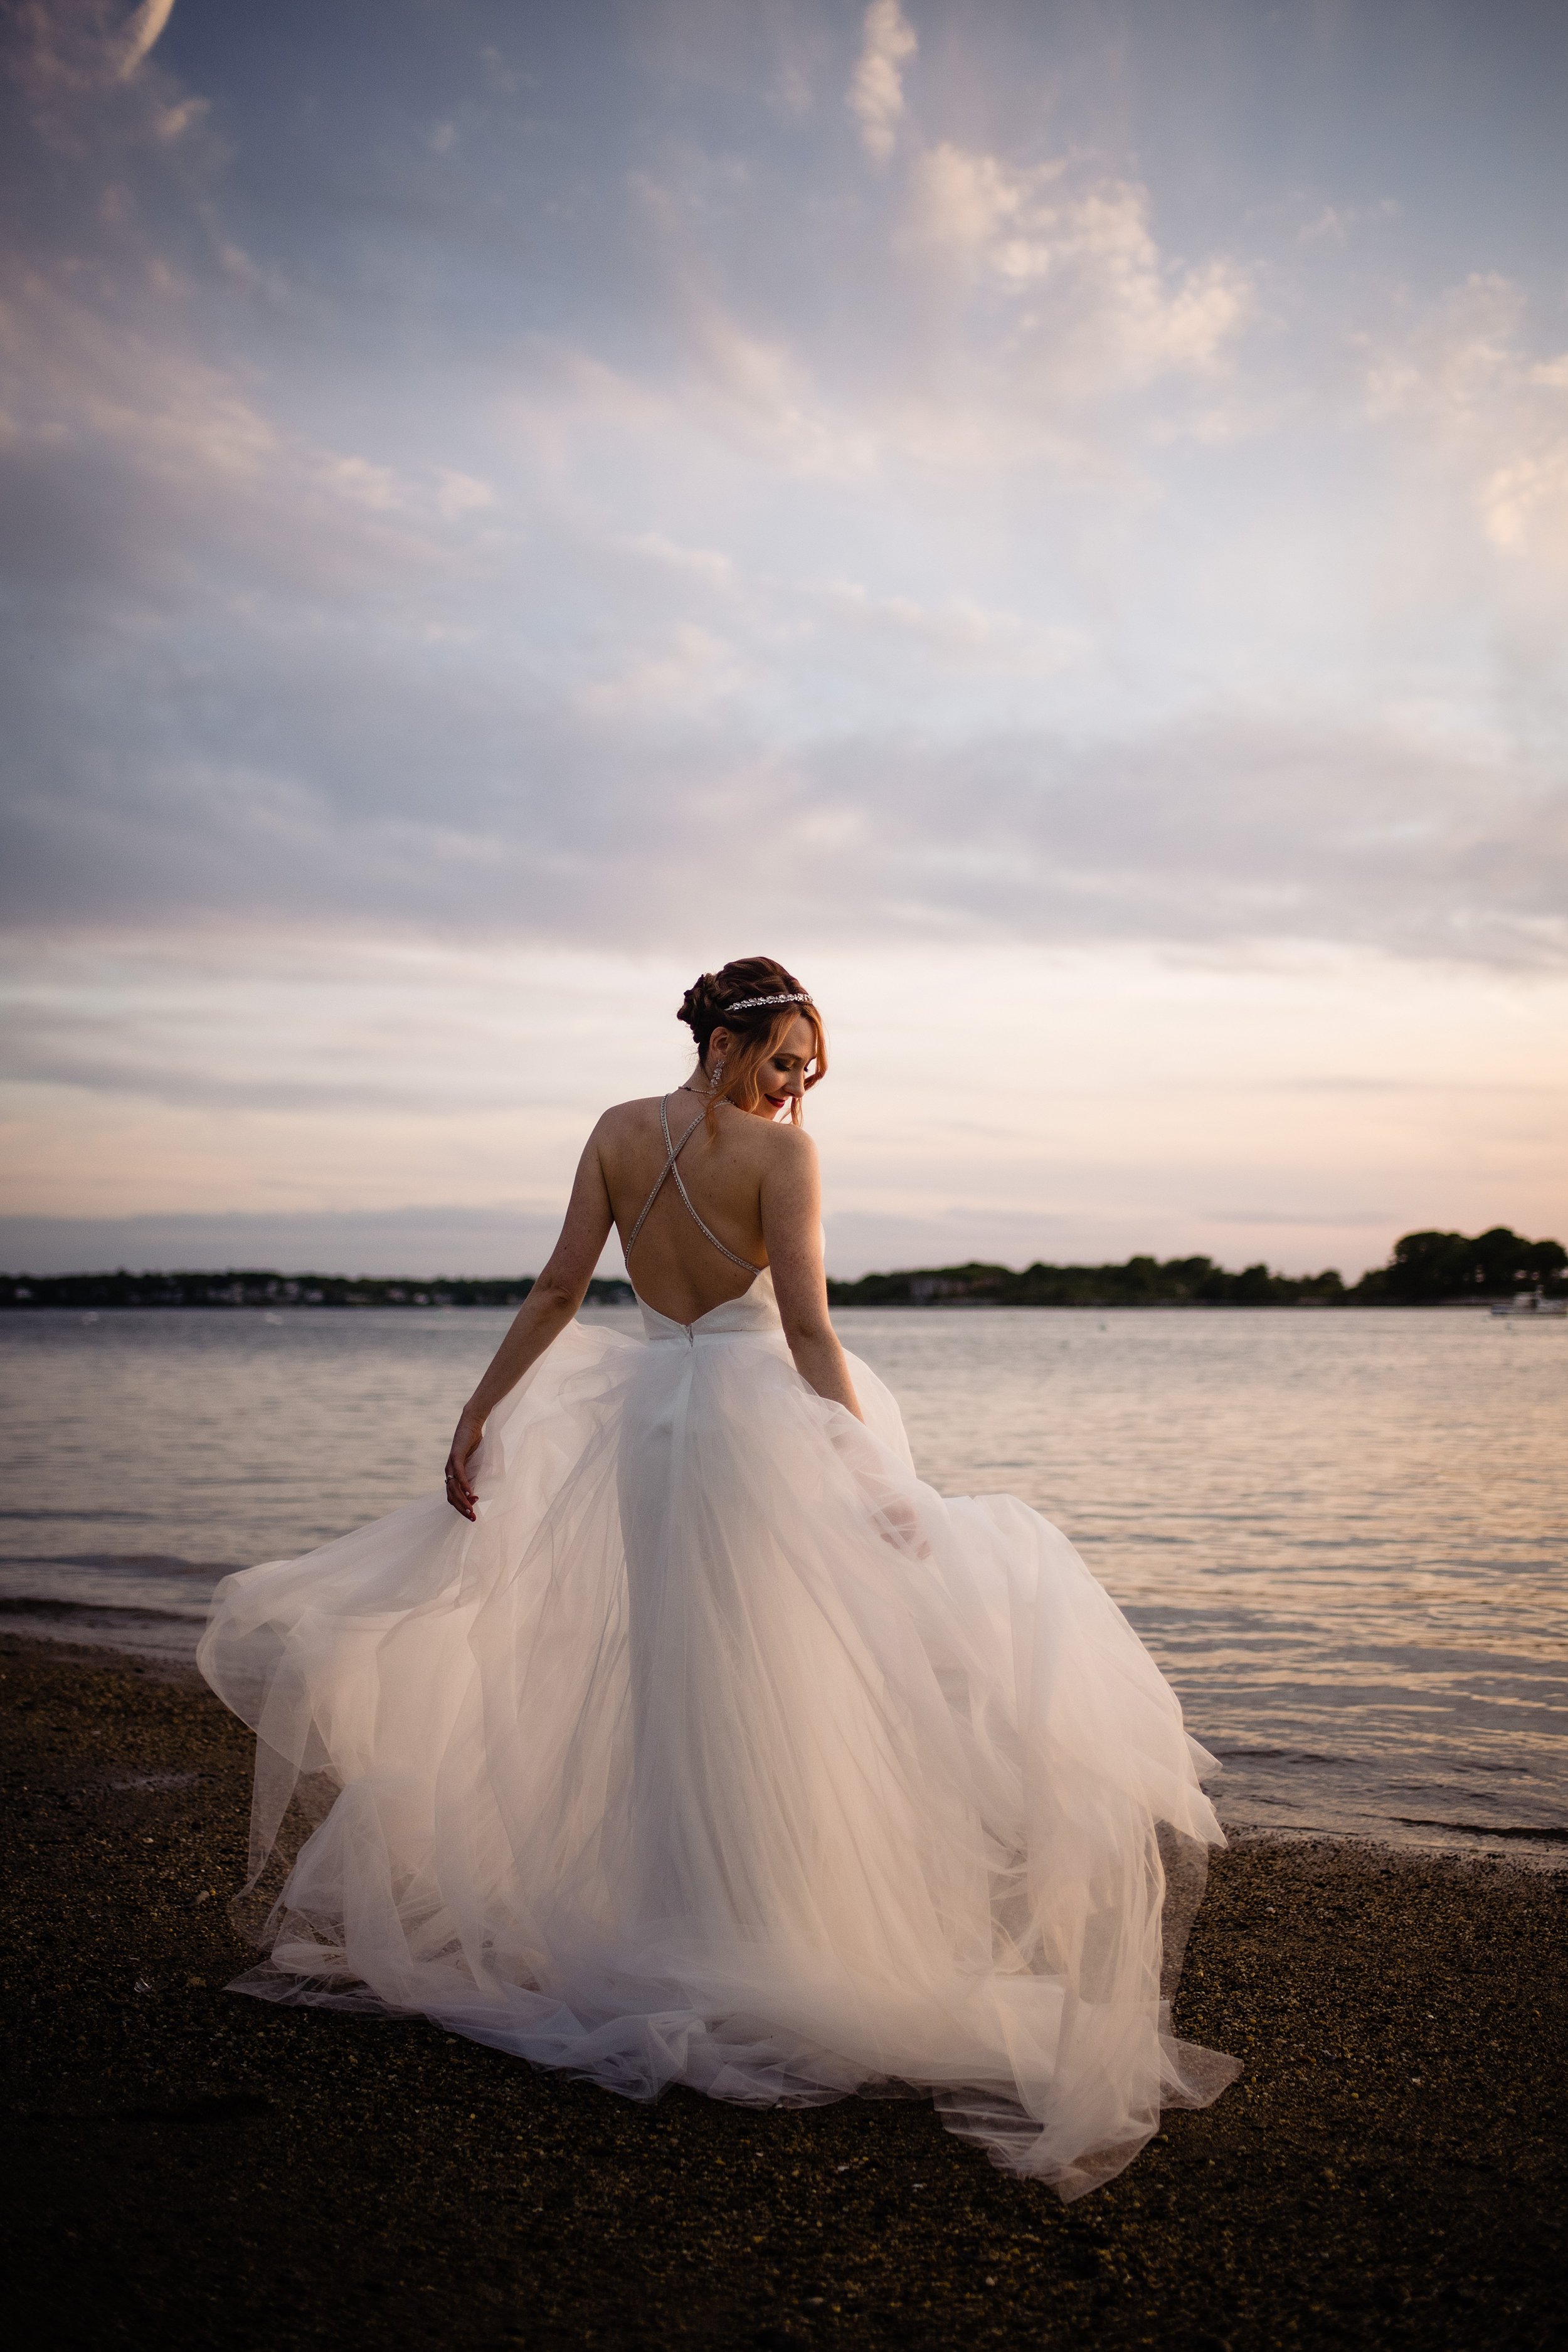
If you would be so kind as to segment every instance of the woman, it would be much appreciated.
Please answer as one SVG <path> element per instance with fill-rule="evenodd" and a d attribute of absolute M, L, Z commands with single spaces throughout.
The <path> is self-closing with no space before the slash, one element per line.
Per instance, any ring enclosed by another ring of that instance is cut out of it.
<path fill-rule="evenodd" d="M 457 2032 L 642 2098 L 678 2080 L 724 2099 L 793 2104 L 915 2088 L 1001 2164 L 1076 2197 L 1121 2168 L 1157 2127 L 1162 2104 L 1206 2104 L 1237 2072 L 1233 2061 L 1172 2041 L 1163 2000 L 1217 1826 L 1175 1698 L 1125 1621 L 1058 1530 L 1011 1496 L 943 1500 L 917 1479 L 895 1402 L 838 1343 L 826 1311 L 815 1150 L 799 1124 L 803 1097 L 827 1071 L 818 1012 L 791 973 L 759 957 L 700 978 L 680 1007 L 699 1055 L 683 1087 L 606 1111 L 584 1151 L 561 1239 L 457 1425 L 442 1500 L 422 1500 L 306 1558 L 237 1573 L 220 1585 L 200 1659 L 212 1685 L 258 1733 L 251 1888 L 269 1864 L 291 1794 L 310 1826 L 262 1933 L 271 1961 L 242 1983 L 272 1998 L 422 2011 Z M 574 1319 L 614 1223 L 645 1324 L 641 1340 Z"/>

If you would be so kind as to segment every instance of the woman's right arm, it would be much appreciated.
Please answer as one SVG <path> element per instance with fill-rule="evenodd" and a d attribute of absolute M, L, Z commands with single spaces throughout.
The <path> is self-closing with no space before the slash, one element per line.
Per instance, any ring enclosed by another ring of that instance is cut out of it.
<path fill-rule="evenodd" d="M 774 1289 L 786 1339 L 797 1370 L 817 1394 L 843 1404 L 855 1417 L 863 1419 L 843 1350 L 830 1320 L 823 1261 L 818 1166 L 815 1144 L 802 1129 L 775 1129 L 762 1184 L 762 1223 Z"/>
<path fill-rule="evenodd" d="M 488 1417 L 577 1314 L 614 1221 L 598 1151 L 599 1128 L 595 1129 L 580 1160 L 565 1219 L 555 1246 L 459 1418 L 446 1465 L 446 1495 L 452 1507 L 471 1521 L 476 1516 L 476 1495 L 468 1476 L 468 1464 L 481 1438 Z"/>

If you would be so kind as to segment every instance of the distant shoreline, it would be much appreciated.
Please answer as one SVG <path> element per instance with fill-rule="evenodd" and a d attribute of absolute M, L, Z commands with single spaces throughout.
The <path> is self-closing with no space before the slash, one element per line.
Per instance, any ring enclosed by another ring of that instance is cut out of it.
<path fill-rule="evenodd" d="M 1236 1311 L 1332 1311 L 1486 1314 L 1498 1301 L 1482 1297 L 1417 1302 L 1385 1299 L 1328 1301 L 1318 1299 L 1238 1301 L 1152 1299 L 1000 1300 L 973 1297 L 937 1299 L 829 1299 L 833 1311 L 872 1312 L 889 1308 L 944 1311 L 1115 1313 L 1138 1311 L 1179 1314 Z M 88 1309 L 95 1318 L 103 1314 L 134 1316 L 190 1312 L 270 1313 L 273 1317 L 377 1311 L 492 1311 L 522 1303 L 520 1296 L 500 1301 L 426 1298 L 393 1301 L 368 1299 L 305 1302 L 162 1300 L 104 1303 Z M 80 1313 L 74 1301 L 0 1299 L 0 1315 L 29 1316 L 39 1312 Z M 633 1307 L 637 1301 L 630 1285 L 606 1281 L 601 1286 L 622 1295 L 607 1297 L 588 1297 L 584 1305 L 592 1307 Z"/>
<path fill-rule="evenodd" d="M 1338 1269 L 1289 1276 L 1259 1263 L 1231 1272 L 1203 1254 L 1163 1261 L 1140 1253 L 1121 1263 L 1053 1265 L 1037 1261 L 1022 1270 L 982 1261 L 826 1279 L 829 1307 L 1050 1307 L 1105 1311 L 1116 1307 L 1488 1307 L 1526 1293 L 1556 1301 L 1568 1286 L 1568 1252 L 1553 1238 L 1531 1242 L 1503 1225 L 1472 1237 L 1432 1229 L 1402 1235 L 1386 1264 L 1347 1286 Z M 537 1279 L 532 1274 L 491 1277 L 377 1277 L 231 1267 L 221 1272 L 209 1269 L 0 1275 L 0 1309 L 60 1308 L 80 1312 L 166 1308 L 253 1308 L 275 1314 L 306 1308 L 518 1308 Z M 584 1303 L 598 1307 L 632 1306 L 636 1294 L 626 1277 L 595 1277 Z"/>

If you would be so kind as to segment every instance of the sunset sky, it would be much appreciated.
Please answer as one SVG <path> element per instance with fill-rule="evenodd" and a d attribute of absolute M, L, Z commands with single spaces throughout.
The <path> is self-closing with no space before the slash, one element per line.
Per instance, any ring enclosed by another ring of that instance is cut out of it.
<path fill-rule="evenodd" d="M 4 544 L 5 1267 L 259 1264 L 414 1274 L 528 1271 L 542 1259 L 581 1140 L 603 1103 L 686 1075 L 674 1005 L 699 969 L 763 951 L 798 971 L 827 1014 L 835 1065 L 809 1115 L 825 1148 L 829 1267 L 1186 1253 L 1356 1274 L 1415 1224 L 1568 1233 L 1568 10 L 1559 5 L 1049 0 L 652 0 L 538 6 L 526 0 L 37 0 L 8 14 L 0 153 L 6 228 L 0 333 L 0 543 Z"/>

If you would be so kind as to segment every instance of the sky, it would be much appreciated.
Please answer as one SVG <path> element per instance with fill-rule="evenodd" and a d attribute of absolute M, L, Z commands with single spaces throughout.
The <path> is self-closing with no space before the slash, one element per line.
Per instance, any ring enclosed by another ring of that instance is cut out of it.
<path fill-rule="evenodd" d="M 0 117 L 0 551 L 5 604 L 0 1261 L 12 1269 L 248 1263 L 359 1272 L 519 1273 L 542 1262 L 583 1139 L 605 1102 L 679 1084 L 689 1066 L 674 1007 L 699 970 L 767 952 L 800 974 L 827 1017 L 833 1071 L 808 1108 L 823 1150 L 829 1268 L 1186 1254 L 1354 1276 L 1418 1225 L 1568 1234 L 1568 13 L 1556 5 L 1207 0 L 626 0 L 25 1 L 6 13 Z"/>

